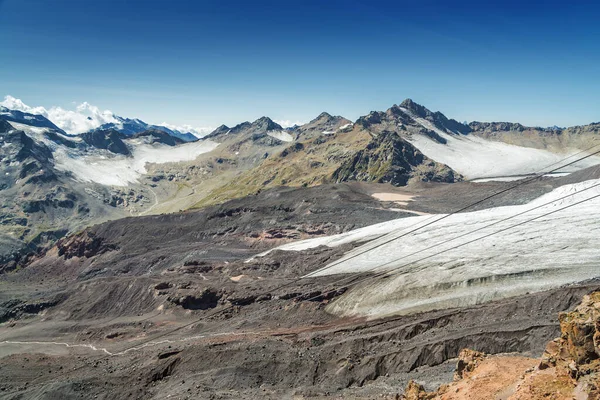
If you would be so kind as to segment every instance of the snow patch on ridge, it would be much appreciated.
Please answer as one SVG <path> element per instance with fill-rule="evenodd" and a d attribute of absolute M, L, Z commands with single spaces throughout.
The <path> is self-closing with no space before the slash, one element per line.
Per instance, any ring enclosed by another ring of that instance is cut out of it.
<path fill-rule="evenodd" d="M 268 135 L 281 141 L 286 142 L 293 142 L 293 137 L 288 133 L 284 131 L 268 131 L 267 134 Z"/>

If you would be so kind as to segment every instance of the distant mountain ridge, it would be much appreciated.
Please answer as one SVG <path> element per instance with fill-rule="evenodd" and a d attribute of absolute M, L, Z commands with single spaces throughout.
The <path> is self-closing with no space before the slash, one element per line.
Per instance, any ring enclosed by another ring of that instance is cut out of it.
<path fill-rule="evenodd" d="M 184 142 L 190 142 L 197 141 L 198 137 L 190 132 L 183 132 L 163 126 L 149 124 L 139 119 L 133 119 L 113 116 L 119 122 L 106 123 L 87 132 L 114 130 L 128 136 L 132 136 L 139 133 L 150 130 L 155 130 L 164 132 L 171 136 L 179 139 Z M 0 117 L 10 122 L 20 123 L 40 128 L 48 128 L 67 136 L 78 136 L 69 134 L 52 122 L 45 116 L 7 108 L 0 105 Z"/>
<path fill-rule="evenodd" d="M 66 132 L 57 126 L 44 116 L 40 115 L 32 114 L 16 110 L 11 110 L 3 106 L 0 106 L 0 118 L 5 120 L 11 122 L 21 123 L 36 127 L 43 128 L 48 128 L 54 130 L 68 136 Z"/>
<path fill-rule="evenodd" d="M 139 119 L 132 119 L 115 116 L 117 123 L 106 123 L 93 130 L 94 131 L 116 130 L 117 131 L 128 136 L 132 136 L 139 133 L 150 130 L 155 130 L 162 131 L 185 142 L 197 141 L 198 137 L 190 132 L 181 132 L 177 130 L 168 128 L 164 126 L 154 125 L 149 124 Z"/>
<path fill-rule="evenodd" d="M 278 124 L 268 117 L 264 117 L 264 116 L 252 122 L 246 121 L 236 125 L 231 128 L 225 125 L 220 126 L 203 138 L 204 139 L 213 139 L 222 137 L 226 135 L 237 135 L 251 132 L 254 134 L 263 134 L 272 131 L 283 131 L 284 129 Z"/>

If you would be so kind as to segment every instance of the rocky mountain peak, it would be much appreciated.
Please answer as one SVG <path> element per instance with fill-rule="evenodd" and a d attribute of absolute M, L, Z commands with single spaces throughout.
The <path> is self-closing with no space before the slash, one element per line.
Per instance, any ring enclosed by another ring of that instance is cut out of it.
<path fill-rule="evenodd" d="M 411 99 L 407 97 L 400 105 L 400 107 L 408 109 L 410 111 L 416 115 L 422 118 L 433 115 L 433 113 L 425 107 L 415 102 Z"/>
<path fill-rule="evenodd" d="M 364 116 L 361 116 L 356 122 L 356 124 L 364 127 L 365 128 L 369 128 L 371 125 L 380 124 L 385 117 L 385 113 L 377 111 L 371 111 L 368 115 Z"/>
<path fill-rule="evenodd" d="M 334 117 L 330 114 L 326 112 L 321 112 L 317 117 L 310 121 L 310 123 L 313 123 L 318 122 L 324 120 L 329 120 L 333 118 Z"/>
<path fill-rule="evenodd" d="M 399 110 L 405 109 L 409 111 L 412 116 L 422 118 L 427 120 L 437 127 L 437 128 L 448 132 L 448 133 L 461 134 L 468 134 L 473 130 L 468 126 L 463 124 L 453 119 L 449 119 L 442 113 L 438 111 L 434 112 L 408 98 L 401 103 L 399 107 L 394 106 L 387 112 L 393 111 L 395 107 Z"/>
<path fill-rule="evenodd" d="M 57 178 L 52 170 L 53 160 L 53 155 L 51 150 L 45 144 L 37 142 L 31 138 L 23 131 L 11 129 L 3 134 L 0 140 L 0 158 L 7 164 L 3 165 L 2 176 L 0 180 L 0 187 L 4 189 L 14 186 L 21 179 L 20 184 L 48 182 Z M 5 144 L 11 144 L 6 147 Z"/>
<path fill-rule="evenodd" d="M 263 116 L 252 123 L 252 128 L 261 131 L 283 130 L 283 128 L 268 117 L 264 116 Z"/>
<path fill-rule="evenodd" d="M 227 133 L 232 129 L 227 126 L 223 124 L 222 124 L 213 131 L 204 137 L 204 139 L 209 139 L 214 138 Z"/>
<path fill-rule="evenodd" d="M 214 133 L 222 133 L 226 132 L 231 129 L 227 126 L 223 124 L 222 124 L 214 130 L 211 134 Z"/>
<path fill-rule="evenodd" d="M 102 131 L 107 130 L 116 130 L 121 133 L 130 136 L 149 130 L 157 130 L 162 131 L 173 137 L 177 138 L 185 142 L 191 142 L 199 139 L 191 132 L 182 132 L 176 129 L 170 129 L 165 126 L 149 124 L 139 119 L 124 118 L 119 116 L 113 116 L 119 122 L 106 123 L 91 131 L 98 130 Z"/>

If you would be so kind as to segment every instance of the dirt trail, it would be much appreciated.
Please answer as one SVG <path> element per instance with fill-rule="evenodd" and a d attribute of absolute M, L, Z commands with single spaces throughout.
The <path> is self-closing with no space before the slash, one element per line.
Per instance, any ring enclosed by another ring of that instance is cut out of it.
<path fill-rule="evenodd" d="M 153 205 L 148 208 L 148 209 L 144 211 L 139 213 L 138 216 L 143 216 L 148 214 L 153 209 L 159 205 L 159 201 L 157 193 L 150 187 L 147 187 L 147 188 L 154 196 L 155 201 Z"/>

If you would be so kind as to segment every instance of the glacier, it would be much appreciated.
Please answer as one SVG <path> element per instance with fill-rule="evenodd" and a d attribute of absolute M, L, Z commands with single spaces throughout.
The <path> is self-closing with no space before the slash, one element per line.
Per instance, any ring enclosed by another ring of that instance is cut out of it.
<path fill-rule="evenodd" d="M 377 317 L 395 314 L 404 314 L 478 304 L 491 300 L 549 289 L 600 277 L 600 223 L 600 197 L 600 179 L 562 186 L 524 205 L 499 207 L 472 212 L 454 214 L 405 236 L 404 234 L 444 216 L 440 215 L 410 217 L 377 224 L 342 234 L 288 243 L 277 248 L 281 250 L 298 251 L 323 245 L 333 247 L 352 242 L 368 242 L 345 254 L 342 258 L 311 273 L 307 277 L 340 274 L 340 287 L 347 275 L 372 271 L 381 272 L 385 279 L 366 279 L 326 308 L 335 315 Z M 459 245 L 507 228 L 504 232 L 478 240 L 465 246 L 455 248 Z M 563 210 L 559 209 L 587 199 L 591 200 Z M 533 210 L 506 221 L 501 220 L 529 210 Z M 533 222 L 525 221 L 541 216 Z M 459 236 L 457 241 L 446 241 Z M 554 214 L 542 216 L 557 210 Z"/>
<path fill-rule="evenodd" d="M 149 143 L 143 138 L 126 140 L 131 149 L 131 157 L 112 153 L 106 150 L 96 149 L 93 154 L 87 154 L 78 149 L 73 149 L 62 146 L 43 136 L 47 129 L 29 126 L 25 124 L 11 123 L 15 129 L 23 130 L 29 136 L 52 149 L 56 169 L 65 172 L 70 172 L 74 179 L 83 182 L 92 182 L 104 185 L 115 186 L 126 186 L 138 183 L 141 176 L 147 173 L 146 164 L 151 163 L 160 164 L 174 162 L 192 161 L 201 154 L 214 150 L 219 144 L 209 140 L 205 140 L 186 143 L 175 146 L 170 146 L 159 143 Z M 67 139 L 76 142 L 80 142 L 82 138 L 74 136 Z"/>
<path fill-rule="evenodd" d="M 433 131 L 445 140 L 445 144 L 437 142 L 426 136 L 418 134 L 412 135 L 406 139 L 426 156 L 436 161 L 447 165 L 467 178 L 472 180 L 496 177 L 507 177 L 532 174 L 547 166 L 555 164 L 567 157 L 581 152 L 581 149 L 568 149 L 563 153 L 555 153 L 547 150 L 518 146 L 485 139 L 472 135 L 450 134 L 438 128 L 428 120 L 418 117 L 409 110 L 401 107 L 400 109 L 425 128 Z M 593 156 L 565 168 L 561 172 L 569 173 L 589 167 L 600 163 L 600 157 Z"/>

